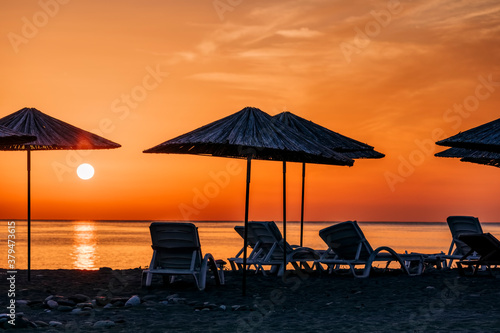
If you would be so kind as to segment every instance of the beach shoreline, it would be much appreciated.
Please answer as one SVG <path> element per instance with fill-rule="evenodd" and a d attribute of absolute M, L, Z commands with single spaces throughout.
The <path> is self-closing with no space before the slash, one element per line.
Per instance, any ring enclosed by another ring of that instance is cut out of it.
<path fill-rule="evenodd" d="M 161 277 L 154 278 L 152 288 L 141 287 L 142 269 L 115 270 L 103 268 L 94 271 L 76 270 L 34 270 L 28 283 L 25 271 L 18 271 L 16 278 L 16 313 L 30 321 L 37 324 L 38 328 L 25 328 L 24 331 L 49 332 L 91 332 L 101 327 L 109 332 L 264 332 L 435 332 L 439 331 L 468 332 L 500 332 L 500 309 L 497 304 L 500 297 L 500 279 L 489 276 L 465 277 L 458 274 L 457 270 L 429 270 L 420 276 L 407 276 L 397 271 L 381 273 L 376 271 L 368 279 L 357 279 L 350 276 L 288 271 L 286 279 L 252 273 L 248 275 L 246 296 L 242 296 L 241 273 L 226 270 L 226 284 L 218 287 L 210 278 L 206 290 L 200 292 L 190 278 L 183 278 L 170 285 L 164 285 Z M 7 270 L 1 269 L 0 274 L 2 290 L 8 289 Z M 4 314 L 10 301 L 6 291 L 0 297 L 0 303 Z M 136 306 L 124 306 L 136 294 L 139 299 Z M 48 300 L 60 301 L 58 307 L 50 309 Z"/>

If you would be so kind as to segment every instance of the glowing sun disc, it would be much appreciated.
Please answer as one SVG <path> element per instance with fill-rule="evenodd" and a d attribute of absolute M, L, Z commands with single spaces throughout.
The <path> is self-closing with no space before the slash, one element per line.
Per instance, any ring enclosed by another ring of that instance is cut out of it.
<path fill-rule="evenodd" d="M 84 180 L 87 180 L 93 177 L 94 173 L 94 169 L 93 166 L 87 163 L 84 163 L 77 167 L 77 173 L 78 177 Z"/>

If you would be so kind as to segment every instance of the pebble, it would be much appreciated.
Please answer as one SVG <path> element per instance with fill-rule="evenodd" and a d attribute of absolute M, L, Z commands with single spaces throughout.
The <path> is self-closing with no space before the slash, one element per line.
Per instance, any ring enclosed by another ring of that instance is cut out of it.
<path fill-rule="evenodd" d="M 78 304 L 79 303 L 85 303 L 90 301 L 90 297 L 87 296 L 82 294 L 76 294 L 74 295 L 69 297 L 69 299 L 73 301 Z"/>
<path fill-rule="evenodd" d="M 113 304 L 113 306 L 118 307 L 123 307 L 125 304 L 129 299 L 128 297 L 114 297 L 110 299 L 109 303 Z"/>
<path fill-rule="evenodd" d="M 93 301 L 92 299 L 92 304 L 96 303 L 95 304 L 95 305 L 102 306 L 106 305 L 108 302 L 108 300 L 103 296 L 97 296 Z"/>
<path fill-rule="evenodd" d="M 232 311 L 242 311 L 249 310 L 249 307 L 245 305 L 234 305 L 230 308 L 232 308 Z"/>
<path fill-rule="evenodd" d="M 145 295 L 142 299 L 145 301 L 156 301 L 158 298 L 158 296 L 156 295 Z"/>
<path fill-rule="evenodd" d="M 177 294 L 174 294 L 167 296 L 167 300 L 171 300 L 175 298 L 177 298 L 180 296 Z"/>
<path fill-rule="evenodd" d="M 33 322 L 39 327 L 45 327 L 49 326 L 49 324 L 43 321 L 39 320 Z"/>
<path fill-rule="evenodd" d="M 77 304 L 73 301 L 68 299 L 62 298 L 64 299 L 59 299 L 55 301 L 57 301 L 59 305 L 68 306 L 74 307 Z"/>
<path fill-rule="evenodd" d="M 92 308 L 93 306 L 91 302 L 84 302 L 76 304 L 76 307 L 81 308 L 88 307 Z"/>
<path fill-rule="evenodd" d="M 63 312 L 71 312 L 73 309 L 73 307 L 64 305 L 59 305 L 57 308 L 58 311 Z"/>
<path fill-rule="evenodd" d="M 51 299 L 47 301 L 46 300 L 46 305 L 51 309 L 55 309 L 59 306 L 58 302 L 55 301 Z"/>
<path fill-rule="evenodd" d="M 133 296 L 125 302 L 125 306 L 137 306 L 141 304 L 141 300 L 138 295 L 135 295 Z"/>
<path fill-rule="evenodd" d="M 177 298 L 179 297 L 175 298 L 168 299 L 169 301 L 173 301 L 171 302 L 178 304 L 187 302 L 186 301 L 186 299 L 184 298 Z"/>
<path fill-rule="evenodd" d="M 102 320 L 94 323 L 93 326 L 95 328 L 109 328 L 114 326 L 116 324 L 113 321 L 109 320 Z"/>
<path fill-rule="evenodd" d="M 49 326 L 54 327 L 61 327 L 64 325 L 61 322 L 57 321 L 50 321 L 48 324 Z"/>

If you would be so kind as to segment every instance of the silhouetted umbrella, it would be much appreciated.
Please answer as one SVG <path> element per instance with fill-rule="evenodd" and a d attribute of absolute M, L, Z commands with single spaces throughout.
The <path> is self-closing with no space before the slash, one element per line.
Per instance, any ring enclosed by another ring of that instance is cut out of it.
<path fill-rule="evenodd" d="M 38 150 L 73 150 L 104 149 L 119 148 L 120 145 L 104 138 L 81 129 L 45 114 L 34 108 L 24 108 L 20 110 L 0 119 L 0 125 L 1 125 L 13 130 L 36 136 L 37 139 L 27 144 L 14 144 L 0 145 L 0 150 L 4 150 L 11 151 L 16 150 L 27 151 L 28 191 L 28 210 L 27 214 L 28 234 L 28 280 L 30 280 L 30 267 L 31 261 L 30 257 L 31 247 L 31 204 L 30 200 L 31 194 L 31 182 L 30 178 L 31 168 L 31 151 Z"/>
<path fill-rule="evenodd" d="M 374 147 L 368 145 L 340 134 L 306 119 L 300 117 L 290 112 L 283 112 L 272 117 L 297 131 L 303 136 L 333 150 L 353 159 L 358 159 L 362 158 L 373 159 L 383 158 L 385 155 L 374 150 Z M 301 210 L 300 247 L 303 245 L 303 232 L 304 210 L 305 173 L 305 163 L 302 164 L 302 187 Z"/>
<path fill-rule="evenodd" d="M 283 161 L 283 175 L 285 179 L 286 167 L 286 161 L 339 165 L 352 165 L 354 161 L 344 156 L 303 137 L 290 128 L 274 123 L 271 116 L 256 108 L 246 107 L 240 111 L 192 131 L 167 141 L 152 148 L 145 150 L 144 153 L 165 153 L 190 154 L 237 158 L 243 158 L 247 160 L 247 172 L 245 210 L 245 224 L 243 276 L 243 293 L 245 293 L 247 247 L 248 213 L 249 189 L 252 159 L 263 160 L 272 160 Z M 284 210 L 284 226 L 286 221 L 286 208 Z M 284 242 L 286 242 L 286 230 L 284 230 Z"/>
<path fill-rule="evenodd" d="M 451 148 L 435 154 L 435 156 L 440 157 L 460 158 L 460 161 L 493 166 L 500 167 L 500 153 L 490 152 L 486 151 L 474 150 L 462 148 Z"/>
<path fill-rule="evenodd" d="M 0 144 L 2 145 L 19 144 L 30 142 L 35 140 L 36 138 L 35 136 L 27 135 L 27 134 L 12 130 L 6 127 L 2 126 L 0 126 Z"/>
<path fill-rule="evenodd" d="M 438 145 L 451 147 L 493 152 L 500 153 L 500 118 L 498 119 L 465 131 L 443 140 L 436 142 Z"/>

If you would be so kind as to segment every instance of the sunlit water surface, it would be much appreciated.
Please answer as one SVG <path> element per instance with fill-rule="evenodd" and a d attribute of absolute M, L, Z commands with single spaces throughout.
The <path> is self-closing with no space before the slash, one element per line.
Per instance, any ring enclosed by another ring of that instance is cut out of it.
<path fill-rule="evenodd" d="M 145 267 L 149 265 L 152 253 L 149 227 L 150 221 L 31 221 L 31 269 L 97 269 L 104 266 L 119 269 Z M 399 252 L 413 252 L 430 253 L 447 252 L 451 241 L 451 235 L 446 223 L 410 222 L 399 223 L 389 222 L 359 222 L 360 226 L 373 248 L 380 246 L 389 246 Z M 216 259 L 225 259 L 233 256 L 241 249 L 243 241 L 233 229 L 237 225 L 243 225 L 243 222 L 194 222 L 198 227 L 203 252 L 211 252 Z M 15 221 L 15 260 L 16 268 L 24 270 L 27 266 L 27 221 Z M 326 249 L 326 245 L 318 235 L 318 231 L 336 222 L 304 222 L 304 245 L 318 250 Z M 300 222 L 287 222 L 287 241 L 291 244 L 300 244 Z M 7 268 L 7 241 L 8 221 L 1 221 L 3 231 L 0 234 L 5 238 L 1 242 L 5 255 L 1 255 L 0 268 Z M 500 223 L 482 223 L 483 231 L 489 232 L 500 239 Z M 276 222 L 281 229 L 281 222 Z"/>

